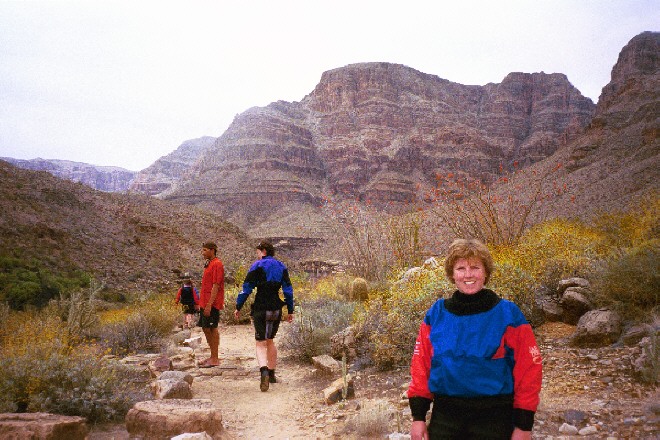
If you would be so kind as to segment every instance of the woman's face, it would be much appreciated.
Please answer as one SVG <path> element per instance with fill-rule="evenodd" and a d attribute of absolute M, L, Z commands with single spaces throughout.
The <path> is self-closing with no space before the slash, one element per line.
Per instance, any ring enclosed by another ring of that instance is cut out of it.
<path fill-rule="evenodd" d="M 484 287 L 486 279 L 486 271 L 483 262 L 477 258 L 467 259 L 463 258 L 456 261 L 453 268 L 453 275 L 456 286 L 460 292 L 468 295 L 477 293 Z"/>

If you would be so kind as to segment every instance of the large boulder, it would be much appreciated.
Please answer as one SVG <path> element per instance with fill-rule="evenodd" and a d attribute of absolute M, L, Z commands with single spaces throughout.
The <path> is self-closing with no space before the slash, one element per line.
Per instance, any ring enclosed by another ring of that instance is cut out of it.
<path fill-rule="evenodd" d="M 577 287 L 586 289 L 590 289 L 590 284 L 587 279 L 576 277 L 565 279 L 559 281 L 557 288 L 557 294 L 561 296 L 569 287 Z"/>
<path fill-rule="evenodd" d="M 313 365 L 322 373 L 328 375 L 335 375 L 341 373 L 341 366 L 339 362 L 329 355 L 326 354 L 313 357 L 312 360 Z"/>
<path fill-rule="evenodd" d="M 573 346 L 604 346 L 612 344 L 618 340 L 622 331 L 622 321 L 620 316 L 617 312 L 604 308 L 593 310 L 586 313 L 579 319 L 575 332 L 570 339 Z"/>
<path fill-rule="evenodd" d="M 219 438 L 222 430 L 222 417 L 220 409 L 215 407 L 210 399 L 194 399 L 188 400 L 172 399 L 170 400 L 159 400 L 145 401 L 136 403 L 126 416 L 126 428 L 129 434 L 134 437 L 140 437 L 146 440 L 165 440 L 184 433 L 192 433 L 204 431 L 214 438 Z"/>
<path fill-rule="evenodd" d="M 84 440 L 89 431 L 84 418 L 75 416 L 67 416 L 45 413 L 5 413 L 0 415 L 0 438 L 4 439 L 21 440 Z"/>
<path fill-rule="evenodd" d="M 581 317 L 587 312 L 593 309 L 593 305 L 592 304 L 585 295 L 586 292 L 582 291 L 580 287 L 569 287 L 563 294 L 560 301 L 560 304 L 563 310 L 562 321 L 568 324 L 576 325 Z"/>
<path fill-rule="evenodd" d="M 191 399 L 193 396 L 191 387 L 189 383 L 183 380 L 172 378 L 170 379 L 160 379 L 155 381 L 152 385 L 154 396 L 158 399 Z"/>

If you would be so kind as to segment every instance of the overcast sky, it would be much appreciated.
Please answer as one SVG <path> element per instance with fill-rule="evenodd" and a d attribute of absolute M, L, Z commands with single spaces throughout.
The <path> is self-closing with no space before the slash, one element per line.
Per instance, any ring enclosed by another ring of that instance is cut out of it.
<path fill-rule="evenodd" d="M 36 158 L 61 159 L 140 170 L 177 148 L 183 141 L 204 136 L 221 136 L 235 116 L 254 106 L 265 106 L 276 100 L 300 101 L 314 89 L 324 71 L 354 63 L 378 61 L 398 63 L 457 83 L 479 85 L 500 82 L 510 71 L 564 73 L 573 85 L 596 103 L 623 46 L 638 33 L 660 30 L 660 0 L 642 0 L 416 1 L 311 0 L 289 1 L 96 1 L 0 1 L 0 156 L 28 159 Z"/>

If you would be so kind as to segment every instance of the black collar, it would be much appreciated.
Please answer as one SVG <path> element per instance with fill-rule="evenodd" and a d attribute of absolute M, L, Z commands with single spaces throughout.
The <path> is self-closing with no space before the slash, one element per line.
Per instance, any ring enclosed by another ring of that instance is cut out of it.
<path fill-rule="evenodd" d="M 445 308 L 450 312 L 459 316 L 476 314 L 485 312 L 490 310 L 498 304 L 501 299 L 492 291 L 488 289 L 483 289 L 474 294 L 468 295 L 456 290 L 450 299 L 445 300 Z"/>

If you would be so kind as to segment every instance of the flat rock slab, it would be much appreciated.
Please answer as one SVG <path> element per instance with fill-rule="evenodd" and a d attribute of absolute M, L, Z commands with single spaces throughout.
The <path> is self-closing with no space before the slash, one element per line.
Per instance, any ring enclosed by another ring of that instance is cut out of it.
<path fill-rule="evenodd" d="M 83 417 L 73 416 L 66 416 L 47 413 L 4 413 L 0 415 L 0 438 L 4 439 L 23 440 L 85 440 L 89 430 Z"/>
<path fill-rule="evenodd" d="M 220 409 L 215 407 L 210 399 L 170 399 L 168 400 L 157 400 L 145 401 L 136 403 L 126 416 L 126 427 L 129 434 L 133 436 L 139 436 L 145 440 L 165 440 L 181 434 L 195 432 L 205 432 L 216 439 L 221 438 L 222 424 L 222 417 Z"/>

